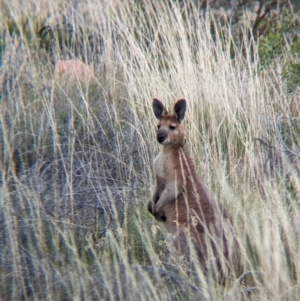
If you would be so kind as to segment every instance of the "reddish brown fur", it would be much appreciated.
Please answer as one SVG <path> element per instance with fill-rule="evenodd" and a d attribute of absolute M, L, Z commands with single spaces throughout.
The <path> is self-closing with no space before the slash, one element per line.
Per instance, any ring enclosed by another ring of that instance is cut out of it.
<path fill-rule="evenodd" d="M 62 79 L 62 78 L 74 81 L 87 82 L 91 81 L 94 77 L 94 67 L 90 65 L 85 64 L 82 62 L 78 60 L 60 60 L 56 62 L 55 67 L 54 73 L 56 78 Z"/>
<path fill-rule="evenodd" d="M 179 252 L 188 256 L 191 251 L 188 245 L 189 238 L 193 241 L 194 248 L 202 265 L 207 269 L 211 266 L 210 262 L 215 262 L 214 267 L 219 270 L 217 277 L 223 281 L 227 278 L 237 260 L 238 246 L 231 220 L 223 206 L 212 197 L 206 187 L 200 180 L 198 176 L 193 162 L 184 147 L 184 130 L 180 121 L 183 119 L 185 111 L 185 100 L 179 100 L 175 105 L 174 115 L 169 114 L 160 101 L 154 100 L 153 106 L 155 114 L 159 121 L 157 133 L 157 138 L 162 145 L 162 150 L 154 161 L 154 169 L 156 176 L 157 185 L 153 197 L 148 206 L 149 210 L 157 220 L 163 221 L 168 231 L 173 234 L 175 247 Z"/>

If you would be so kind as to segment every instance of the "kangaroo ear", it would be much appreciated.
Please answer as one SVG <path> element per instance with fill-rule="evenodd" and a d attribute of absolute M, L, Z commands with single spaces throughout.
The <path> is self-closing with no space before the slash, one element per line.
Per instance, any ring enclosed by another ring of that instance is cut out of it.
<path fill-rule="evenodd" d="M 186 109 L 186 101 L 185 99 L 181 99 L 177 101 L 174 106 L 174 116 L 177 120 L 180 123 L 184 118 L 185 113 Z"/>
<path fill-rule="evenodd" d="M 154 99 L 152 104 L 154 113 L 157 119 L 160 120 L 167 114 L 168 114 L 168 113 L 165 107 L 160 100 L 156 99 Z"/>

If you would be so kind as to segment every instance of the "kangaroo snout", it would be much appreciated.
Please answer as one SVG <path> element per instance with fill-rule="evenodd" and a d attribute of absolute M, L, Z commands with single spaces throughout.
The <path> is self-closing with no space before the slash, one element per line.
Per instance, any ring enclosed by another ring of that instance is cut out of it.
<path fill-rule="evenodd" d="M 166 132 L 158 132 L 157 135 L 157 141 L 161 144 L 167 139 L 168 135 Z"/>
<path fill-rule="evenodd" d="M 158 135 L 157 138 L 158 142 L 161 144 L 166 140 L 166 136 L 164 135 Z"/>

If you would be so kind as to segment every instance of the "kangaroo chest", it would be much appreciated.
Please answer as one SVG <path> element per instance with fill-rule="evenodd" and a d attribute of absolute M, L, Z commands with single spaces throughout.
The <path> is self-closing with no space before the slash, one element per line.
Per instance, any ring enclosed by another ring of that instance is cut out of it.
<path fill-rule="evenodd" d="M 162 179 L 166 178 L 166 177 L 168 173 L 166 169 L 168 166 L 168 156 L 167 156 L 161 152 L 160 152 L 154 160 L 154 169 L 156 177 Z"/>
<path fill-rule="evenodd" d="M 154 161 L 154 170 L 157 178 L 164 182 L 166 181 L 175 180 L 175 178 L 179 175 L 176 175 L 179 171 L 177 167 L 176 160 L 176 159 L 172 153 L 168 153 L 160 152 Z"/>

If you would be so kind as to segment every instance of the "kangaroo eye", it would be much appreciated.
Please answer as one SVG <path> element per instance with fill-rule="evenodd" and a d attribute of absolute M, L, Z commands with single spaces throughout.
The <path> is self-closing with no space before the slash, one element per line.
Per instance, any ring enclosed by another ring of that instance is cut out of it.
<path fill-rule="evenodd" d="M 157 128 L 160 129 L 161 125 L 159 124 L 158 123 Z"/>
<path fill-rule="evenodd" d="M 170 125 L 169 128 L 171 130 L 175 130 L 176 128 L 176 126 L 174 126 Z"/>

